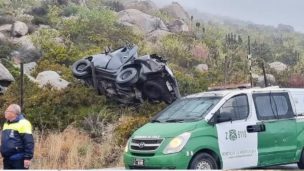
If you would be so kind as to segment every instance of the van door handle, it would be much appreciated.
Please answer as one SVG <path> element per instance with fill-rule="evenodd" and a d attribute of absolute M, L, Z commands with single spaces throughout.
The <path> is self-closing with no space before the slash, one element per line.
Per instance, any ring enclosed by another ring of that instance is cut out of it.
<path fill-rule="evenodd" d="M 249 133 L 260 132 L 264 132 L 265 130 L 265 125 L 263 124 L 259 124 L 255 125 L 251 125 L 247 126 L 247 132 Z"/>

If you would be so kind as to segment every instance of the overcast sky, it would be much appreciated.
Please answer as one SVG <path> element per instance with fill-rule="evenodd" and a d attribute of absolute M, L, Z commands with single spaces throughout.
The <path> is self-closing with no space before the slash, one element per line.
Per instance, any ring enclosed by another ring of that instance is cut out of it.
<path fill-rule="evenodd" d="M 276 26 L 279 24 L 287 24 L 293 26 L 295 30 L 300 31 L 304 33 L 304 0 L 173 0 L 179 3 L 183 6 L 191 9 L 195 8 L 202 12 L 206 12 L 212 14 L 230 17 L 247 21 L 251 21 L 257 24 L 273 25 Z M 172 0 L 152 0 L 158 4 L 156 5 L 162 6 L 168 4 L 172 2 Z"/>

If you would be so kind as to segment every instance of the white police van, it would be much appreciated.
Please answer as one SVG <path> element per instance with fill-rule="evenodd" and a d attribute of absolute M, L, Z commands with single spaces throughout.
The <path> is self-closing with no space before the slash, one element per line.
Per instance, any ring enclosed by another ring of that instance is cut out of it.
<path fill-rule="evenodd" d="M 137 169 L 227 169 L 260 167 L 293 163 L 297 163 L 300 169 L 304 169 L 304 156 L 303 152 L 304 144 L 304 89 L 288 89 L 276 87 L 268 87 L 266 88 L 258 88 L 212 91 L 196 94 L 188 96 L 176 101 L 154 117 L 151 122 L 145 125 L 136 131 L 129 140 L 124 153 L 124 162 L 126 168 Z"/>

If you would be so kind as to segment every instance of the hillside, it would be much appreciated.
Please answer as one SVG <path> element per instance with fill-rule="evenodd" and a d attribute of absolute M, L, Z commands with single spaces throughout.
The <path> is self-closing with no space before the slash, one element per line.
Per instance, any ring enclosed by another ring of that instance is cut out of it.
<path fill-rule="evenodd" d="M 95 90 L 84 85 L 81 81 L 74 78 L 71 71 L 71 65 L 77 60 L 87 56 L 103 52 L 106 47 L 110 46 L 114 49 L 123 45 L 128 41 L 138 45 L 140 55 L 156 53 L 166 58 L 178 81 L 182 95 L 205 91 L 209 86 L 249 82 L 247 54 L 248 53 L 247 36 L 251 37 L 251 45 L 255 85 L 264 86 L 261 67 L 261 63 L 265 63 L 267 73 L 271 84 L 286 87 L 304 87 L 303 75 L 304 34 L 293 31 L 290 27 L 282 25 L 278 27 L 263 26 L 252 23 L 214 17 L 195 11 L 189 13 L 176 2 L 160 9 L 150 0 L 141 1 L 81 0 L 48 0 L 44 1 L 34 0 L 12 1 L 0 0 L 0 109 L 2 113 L 10 103 L 18 103 L 20 94 L 19 89 L 20 80 L 19 75 L 18 61 L 14 57 L 19 57 L 25 64 L 25 115 L 33 124 L 35 128 L 36 153 L 32 168 L 39 169 L 72 169 L 99 168 L 122 165 L 121 156 L 125 143 L 133 132 L 166 106 L 164 103 L 154 104 L 147 102 L 139 105 L 129 106 L 121 105 L 102 95 L 97 95 Z"/>

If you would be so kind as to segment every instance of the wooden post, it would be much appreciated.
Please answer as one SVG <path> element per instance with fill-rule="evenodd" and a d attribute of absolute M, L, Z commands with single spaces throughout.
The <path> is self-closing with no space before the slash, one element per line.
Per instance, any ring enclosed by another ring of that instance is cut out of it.
<path fill-rule="evenodd" d="M 21 61 L 20 66 L 20 104 L 21 110 L 24 114 L 25 111 L 24 104 L 24 65 Z"/>

